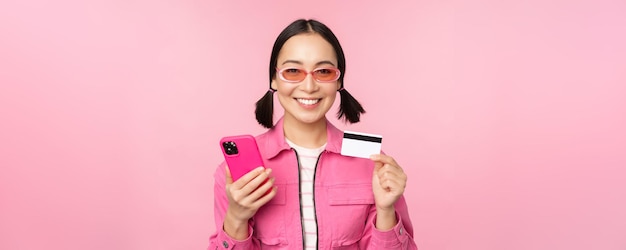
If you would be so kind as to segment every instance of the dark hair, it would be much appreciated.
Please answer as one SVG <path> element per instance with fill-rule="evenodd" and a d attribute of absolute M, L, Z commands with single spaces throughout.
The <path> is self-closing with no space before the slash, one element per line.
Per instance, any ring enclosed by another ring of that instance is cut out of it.
<path fill-rule="evenodd" d="M 305 33 L 315 33 L 321 35 L 325 40 L 331 44 L 335 51 L 338 63 L 337 67 L 342 72 L 338 80 L 341 84 L 339 91 L 341 100 L 339 110 L 337 114 L 338 118 L 351 123 L 356 123 L 360 121 L 360 115 L 366 112 L 358 101 L 344 89 L 344 78 L 346 70 L 344 53 L 338 40 L 331 30 L 327 26 L 320 22 L 312 19 L 307 20 L 300 19 L 293 22 L 289 25 L 280 33 L 275 42 L 271 54 L 269 66 L 269 78 L 270 84 L 269 89 L 261 99 L 256 102 L 256 108 L 255 112 L 257 121 L 263 126 L 267 128 L 273 127 L 273 93 L 275 90 L 271 88 L 271 83 L 276 75 L 276 71 L 278 55 L 283 46 L 288 39 L 294 36 Z"/>

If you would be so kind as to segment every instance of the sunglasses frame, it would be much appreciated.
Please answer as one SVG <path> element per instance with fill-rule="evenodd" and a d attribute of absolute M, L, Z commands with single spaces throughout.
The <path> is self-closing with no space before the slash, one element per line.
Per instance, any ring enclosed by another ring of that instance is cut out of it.
<path fill-rule="evenodd" d="M 279 78 L 283 81 L 291 83 L 299 83 L 306 79 L 306 75 L 307 75 L 311 74 L 313 78 L 314 79 L 318 82 L 323 83 L 331 83 L 336 81 L 340 78 L 341 74 L 341 72 L 338 68 L 334 67 L 324 67 L 316 68 L 311 71 L 308 71 L 303 68 L 295 67 L 287 67 L 280 69 L 277 66 L 276 71 L 277 73 Z M 305 77 L 301 80 L 298 81 L 290 80 L 285 79 L 282 73 L 286 70 L 290 70 L 288 69 L 295 69 L 303 71 L 305 73 Z M 337 74 L 336 78 L 332 80 L 326 81 L 320 80 L 315 76 L 314 72 L 322 69 L 331 70 L 336 72 Z"/>

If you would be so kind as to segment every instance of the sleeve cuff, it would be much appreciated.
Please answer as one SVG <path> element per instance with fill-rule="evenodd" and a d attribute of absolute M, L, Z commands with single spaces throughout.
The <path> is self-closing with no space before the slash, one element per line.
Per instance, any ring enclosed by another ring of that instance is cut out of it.
<path fill-rule="evenodd" d="M 249 225 L 248 228 L 249 231 L 249 235 L 246 239 L 242 240 L 237 240 L 230 237 L 223 229 L 221 230 L 220 231 L 217 239 L 218 249 L 224 250 L 231 249 L 253 249 L 253 240 L 252 242 L 253 229 L 251 225 Z"/>
<path fill-rule="evenodd" d="M 395 247 L 402 246 L 409 238 L 402 222 L 402 219 L 396 211 L 396 216 L 398 223 L 392 228 L 388 230 L 384 231 L 379 230 L 375 227 L 376 215 L 370 223 L 372 223 L 372 244 L 375 246 L 380 247 L 385 249 Z"/>

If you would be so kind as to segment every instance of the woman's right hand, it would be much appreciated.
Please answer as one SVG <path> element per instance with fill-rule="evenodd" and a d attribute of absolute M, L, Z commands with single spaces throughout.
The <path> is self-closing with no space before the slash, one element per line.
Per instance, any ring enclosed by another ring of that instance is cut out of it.
<path fill-rule="evenodd" d="M 231 237 L 238 240 L 244 240 L 249 236 L 248 227 L 248 220 L 253 217 L 259 208 L 271 200 L 276 194 L 276 189 L 274 186 L 274 178 L 270 178 L 271 169 L 267 168 L 259 167 L 251 171 L 240 178 L 237 181 L 233 182 L 228 166 L 225 167 L 226 184 L 226 191 L 229 203 L 224 223 L 224 231 Z"/>

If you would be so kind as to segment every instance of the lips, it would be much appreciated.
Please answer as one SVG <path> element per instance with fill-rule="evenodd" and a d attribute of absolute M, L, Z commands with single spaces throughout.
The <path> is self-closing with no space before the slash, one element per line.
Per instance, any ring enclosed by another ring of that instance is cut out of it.
<path fill-rule="evenodd" d="M 318 103 L 321 99 L 308 99 L 300 98 L 296 98 L 296 100 L 300 103 L 304 105 L 314 105 Z"/>

